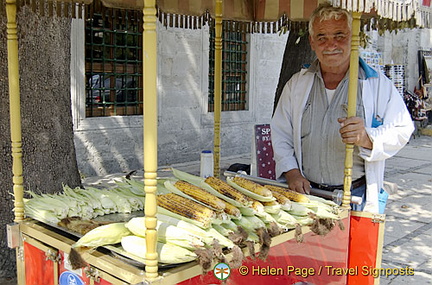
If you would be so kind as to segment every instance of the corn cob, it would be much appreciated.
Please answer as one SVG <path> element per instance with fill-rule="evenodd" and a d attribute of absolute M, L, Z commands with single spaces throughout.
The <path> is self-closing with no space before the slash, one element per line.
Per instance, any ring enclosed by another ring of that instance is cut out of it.
<path fill-rule="evenodd" d="M 292 202 L 292 206 L 290 210 L 288 211 L 286 211 L 292 215 L 301 216 L 307 216 L 308 214 L 309 213 L 314 212 L 313 210 L 307 207 L 300 203 L 296 202 Z"/>
<path fill-rule="evenodd" d="M 189 199 L 173 193 L 166 194 L 157 196 L 157 202 L 158 206 L 159 206 L 184 217 L 201 222 L 204 225 L 209 226 L 212 222 L 216 215 L 214 211 L 200 204 Z"/>
<path fill-rule="evenodd" d="M 264 206 L 261 202 L 257 201 L 254 201 L 252 204 L 252 208 L 258 213 L 264 212 Z"/>
<path fill-rule="evenodd" d="M 241 204 L 246 206 L 251 204 L 251 199 L 242 193 L 225 182 L 215 177 L 211 176 L 210 176 L 205 179 L 205 182 L 218 192 L 233 200 L 234 200 Z"/>
<path fill-rule="evenodd" d="M 252 225 L 253 227 L 253 229 L 264 228 L 266 227 L 265 223 L 258 217 L 254 215 L 255 216 L 244 216 L 244 219 L 248 220 Z"/>
<path fill-rule="evenodd" d="M 174 185 L 175 187 L 184 193 L 201 202 L 219 211 L 224 211 L 225 207 L 226 207 L 225 202 L 210 193 L 199 187 L 182 180 L 178 180 Z"/>
<path fill-rule="evenodd" d="M 162 222 L 158 220 L 157 223 L 156 228 L 158 236 L 157 239 L 159 242 L 173 244 L 191 250 L 193 250 L 197 248 L 204 247 L 204 243 L 201 237 L 190 232 L 186 230 L 170 224 Z M 125 226 L 127 227 L 132 234 L 145 238 L 146 234 L 145 217 L 135 217 L 128 221 Z"/>
<path fill-rule="evenodd" d="M 241 187 L 252 192 L 261 196 L 268 197 L 272 197 L 272 192 L 265 187 L 259 184 L 249 180 L 242 177 L 238 177 L 236 176 L 231 180 Z"/>
<path fill-rule="evenodd" d="M 169 264 L 174 264 L 187 262 L 195 260 L 197 258 L 196 254 L 189 250 L 172 244 L 157 242 L 156 246 L 156 250 L 158 254 L 158 258 L 159 262 Z M 133 260 L 134 259 L 145 262 L 144 258 L 147 252 L 146 247 L 146 238 L 131 235 L 121 238 L 121 245 L 125 252 L 133 256 Z"/>
<path fill-rule="evenodd" d="M 283 195 L 292 201 L 297 202 L 305 203 L 309 203 L 310 202 L 309 198 L 305 195 L 288 189 L 288 188 L 279 187 L 279 186 L 270 185 L 266 185 L 264 186 L 272 192 L 276 192 Z"/>
<path fill-rule="evenodd" d="M 279 212 L 275 214 L 271 214 L 272 217 L 279 223 L 288 228 L 295 228 L 295 226 L 297 223 L 297 219 L 285 211 L 279 211 Z"/>
<path fill-rule="evenodd" d="M 80 247 L 97 247 L 105 245 L 113 244 L 117 243 L 121 241 L 122 237 L 127 236 L 132 234 L 127 227 L 126 229 L 125 223 L 112 223 L 106 225 L 100 226 L 90 231 L 81 237 L 76 243 L 72 245 L 73 248 Z"/>
<path fill-rule="evenodd" d="M 265 207 L 268 206 L 276 206 L 281 205 L 276 201 L 273 201 L 269 202 L 262 202 L 262 203 Z"/>
<path fill-rule="evenodd" d="M 277 202 L 282 205 L 290 205 L 291 203 L 291 199 L 290 201 L 287 197 L 280 193 L 275 191 L 274 192 L 272 191 L 273 196 L 275 197 Z"/>
<path fill-rule="evenodd" d="M 237 218 L 241 217 L 241 213 L 239 209 L 230 203 L 222 200 L 221 201 L 225 203 L 225 205 L 224 212 L 227 213 L 227 214 Z"/>

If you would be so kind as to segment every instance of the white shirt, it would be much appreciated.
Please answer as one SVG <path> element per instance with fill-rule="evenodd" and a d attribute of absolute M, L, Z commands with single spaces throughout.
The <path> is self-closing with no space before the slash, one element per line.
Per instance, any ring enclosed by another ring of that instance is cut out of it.
<path fill-rule="evenodd" d="M 383 186 L 385 159 L 395 155 L 408 141 L 414 129 L 413 123 L 401 96 L 390 80 L 382 74 L 368 66 L 360 58 L 360 62 L 366 74 L 366 80 L 359 80 L 359 84 L 362 84 L 362 99 L 365 112 L 365 122 L 366 130 L 373 144 L 372 150 L 359 147 L 359 154 L 365 161 L 365 169 L 367 186 L 365 211 L 379 214 L 378 199 L 378 192 Z M 295 168 L 302 170 L 301 125 L 302 114 L 313 82 L 313 74 L 307 72 L 303 69 L 289 80 L 284 88 L 271 123 L 272 142 L 276 164 L 276 177 L 280 177 L 285 172 Z M 382 118 L 382 126 L 372 127 L 374 118 Z"/>

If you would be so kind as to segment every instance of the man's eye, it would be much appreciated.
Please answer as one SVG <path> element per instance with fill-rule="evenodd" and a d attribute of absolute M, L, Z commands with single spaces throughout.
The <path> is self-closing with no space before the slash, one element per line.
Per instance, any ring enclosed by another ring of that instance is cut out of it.
<path fill-rule="evenodd" d="M 343 34 L 339 34 L 341 35 L 337 35 L 336 34 L 335 39 L 339 41 L 342 40 L 343 40 L 347 37 Z"/>
<path fill-rule="evenodd" d="M 320 36 L 316 39 L 321 42 L 322 42 L 326 40 L 326 37 L 322 36 Z"/>

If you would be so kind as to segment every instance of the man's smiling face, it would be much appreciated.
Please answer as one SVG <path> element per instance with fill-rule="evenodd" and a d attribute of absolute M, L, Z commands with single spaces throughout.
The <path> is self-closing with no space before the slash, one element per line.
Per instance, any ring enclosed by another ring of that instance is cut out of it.
<path fill-rule="evenodd" d="M 318 17 L 313 23 L 313 34 L 309 38 L 311 47 L 315 52 L 320 62 L 321 68 L 324 70 L 344 69 L 345 71 L 349 68 L 351 41 L 351 32 L 348 26 L 347 18 L 341 17 L 343 18 L 337 20 L 333 19 L 321 21 Z"/>

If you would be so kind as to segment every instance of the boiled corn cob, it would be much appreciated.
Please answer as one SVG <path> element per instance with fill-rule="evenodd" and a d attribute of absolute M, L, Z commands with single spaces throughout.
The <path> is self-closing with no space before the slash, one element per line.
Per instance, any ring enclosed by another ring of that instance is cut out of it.
<path fill-rule="evenodd" d="M 189 199 L 173 193 L 166 194 L 157 196 L 157 205 L 169 211 L 187 218 L 201 222 L 204 226 L 208 227 L 212 222 L 216 215 L 214 211 L 200 204 Z"/>
<path fill-rule="evenodd" d="M 255 211 L 251 206 L 247 207 L 241 207 L 239 208 L 242 215 L 245 216 L 251 216 L 255 215 L 256 212 Z"/>
<path fill-rule="evenodd" d="M 234 231 L 231 230 L 224 227 L 220 225 L 212 225 L 213 228 L 221 234 L 226 237 L 229 237 Z"/>
<path fill-rule="evenodd" d="M 175 187 L 184 193 L 201 202 L 219 211 L 224 211 L 224 210 L 226 206 L 225 202 L 201 188 L 185 181 L 179 180 L 174 184 Z"/>
<path fill-rule="evenodd" d="M 264 206 L 261 202 L 257 201 L 253 201 L 252 206 L 251 206 L 253 210 L 257 211 L 256 212 L 255 214 L 257 213 L 261 213 L 265 211 Z"/>
<path fill-rule="evenodd" d="M 215 177 L 211 176 L 210 176 L 205 179 L 205 182 L 218 192 L 223 195 L 231 199 L 236 201 L 241 204 L 247 206 L 251 204 L 251 199 L 242 193 L 225 182 Z"/>
<path fill-rule="evenodd" d="M 263 206 L 264 204 L 264 209 L 267 213 L 274 214 L 278 213 L 281 209 L 281 205 L 276 201 L 272 201 L 270 202 L 262 202 Z"/>
<path fill-rule="evenodd" d="M 293 202 L 292 205 L 291 209 L 288 211 L 286 211 L 292 215 L 301 216 L 307 216 L 309 213 L 314 212 L 313 210 L 297 202 Z"/>
<path fill-rule="evenodd" d="M 233 219 L 233 221 L 237 226 L 241 226 L 242 228 L 247 229 L 252 231 L 256 228 L 254 224 L 247 218 L 245 218 L 249 216 L 243 216 L 239 219 Z"/>
<path fill-rule="evenodd" d="M 245 216 L 244 218 L 250 222 L 253 226 L 253 229 L 264 228 L 266 227 L 265 223 L 261 219 L 256 216 Z"/>
<path fill-rule="evenodd" d="M 259 184 L 242 177 L 234 176 L 236 177 L 233 177 L 232 181 L 241 187 L 252 192 L 261 196 L 268 197 L 272 197 L 272 192 L 265 187 Z"/>
<path fill-rule="evenodd" d="M 159 221 L 172 225 L 187 231 L 194 235 L 196 235 L 200 237 L 207 246 L 209 246 L 212 244 L 215 237 L 211 235 L 209 235 L 207 231 L 200 227 L 196 225 L 185 220 L 178 219 L 174 217 L 165 215 L 158 212 L 157 216 Z"/>
<path fill-rule="evenodd" d="M 276 192 L 283 195 L 292 201 L 296 202 L 307 203 L 310 201 L 308 197 L 306 195 L 290 190 L 287 188 L 271 185 L 266 185 L 264 186 L 272 192 Z"/>
<path fill-rule="evenodd" d="M 295 225 L 298 223 L 296 218 L 284 211 L 280 211 L 280 212 L 275 214 L 271 214 L 272 217 L 278 222 L 284 226 L 288 228 L 295 228 Z"/>
<path fill-rule="evenodd" d="M 120 242 L 123 237 L 133 234 L 129 230 L 125 225 L 125 223 L 113 223 L 101 226 L 100 226 L 90 231 L 80 238 L 76 243 L 72 245 L 73 248 L 80 247 L 97 247 L 106 245 L 113 244 Z"/>
<path fill-rule="evenodd" d="M 248 231 L 248 236 L 246 240 L 246 241 L 250 241 L 254 243 L 258 243 L 260 242 L 260 238 L 259 237 L 256 233 L 252 231 Z"/>
<path fill-rule="evenodd" d="M 178 246 L 192 250 L 197 248 L 204 247 L 204 243 L 201 237 L 190 232 L 186 230 L 170 224 L 158 220 L 156 228 L 158 236 L 158 241 L 164 243 L 174 244 Z M 145 217 L 135 217 L 128 221 L 125 226 L 135 235 L 146 238 Z"/>
<path fill-rule="evenodd" d="M 172 244 L 168 244 L 157 242 L 156 250 L 158 254 L 158 258 L 159 262 L 169 264 L 175 264 L 179 263 L 188 262 L 196 259 L 197 256 L 193 252 L 189 250 Z M 131 235 L 131 236 L 122 237 L 121 242 L 122 248 L 128 253 L 134 256 L 140 260 L 145 261 L 146 251 L 146 242 L 145 238 L 140 237 Z"/>
<path fill-rule="evenodd" d="M 221 226 L 222 226 L 227 229 L 234 231 L 238 230 L 237 229 L 237 225 L 232 221 L 234 220 L 228 220 L 230 221 L 221 224 Z"/>

